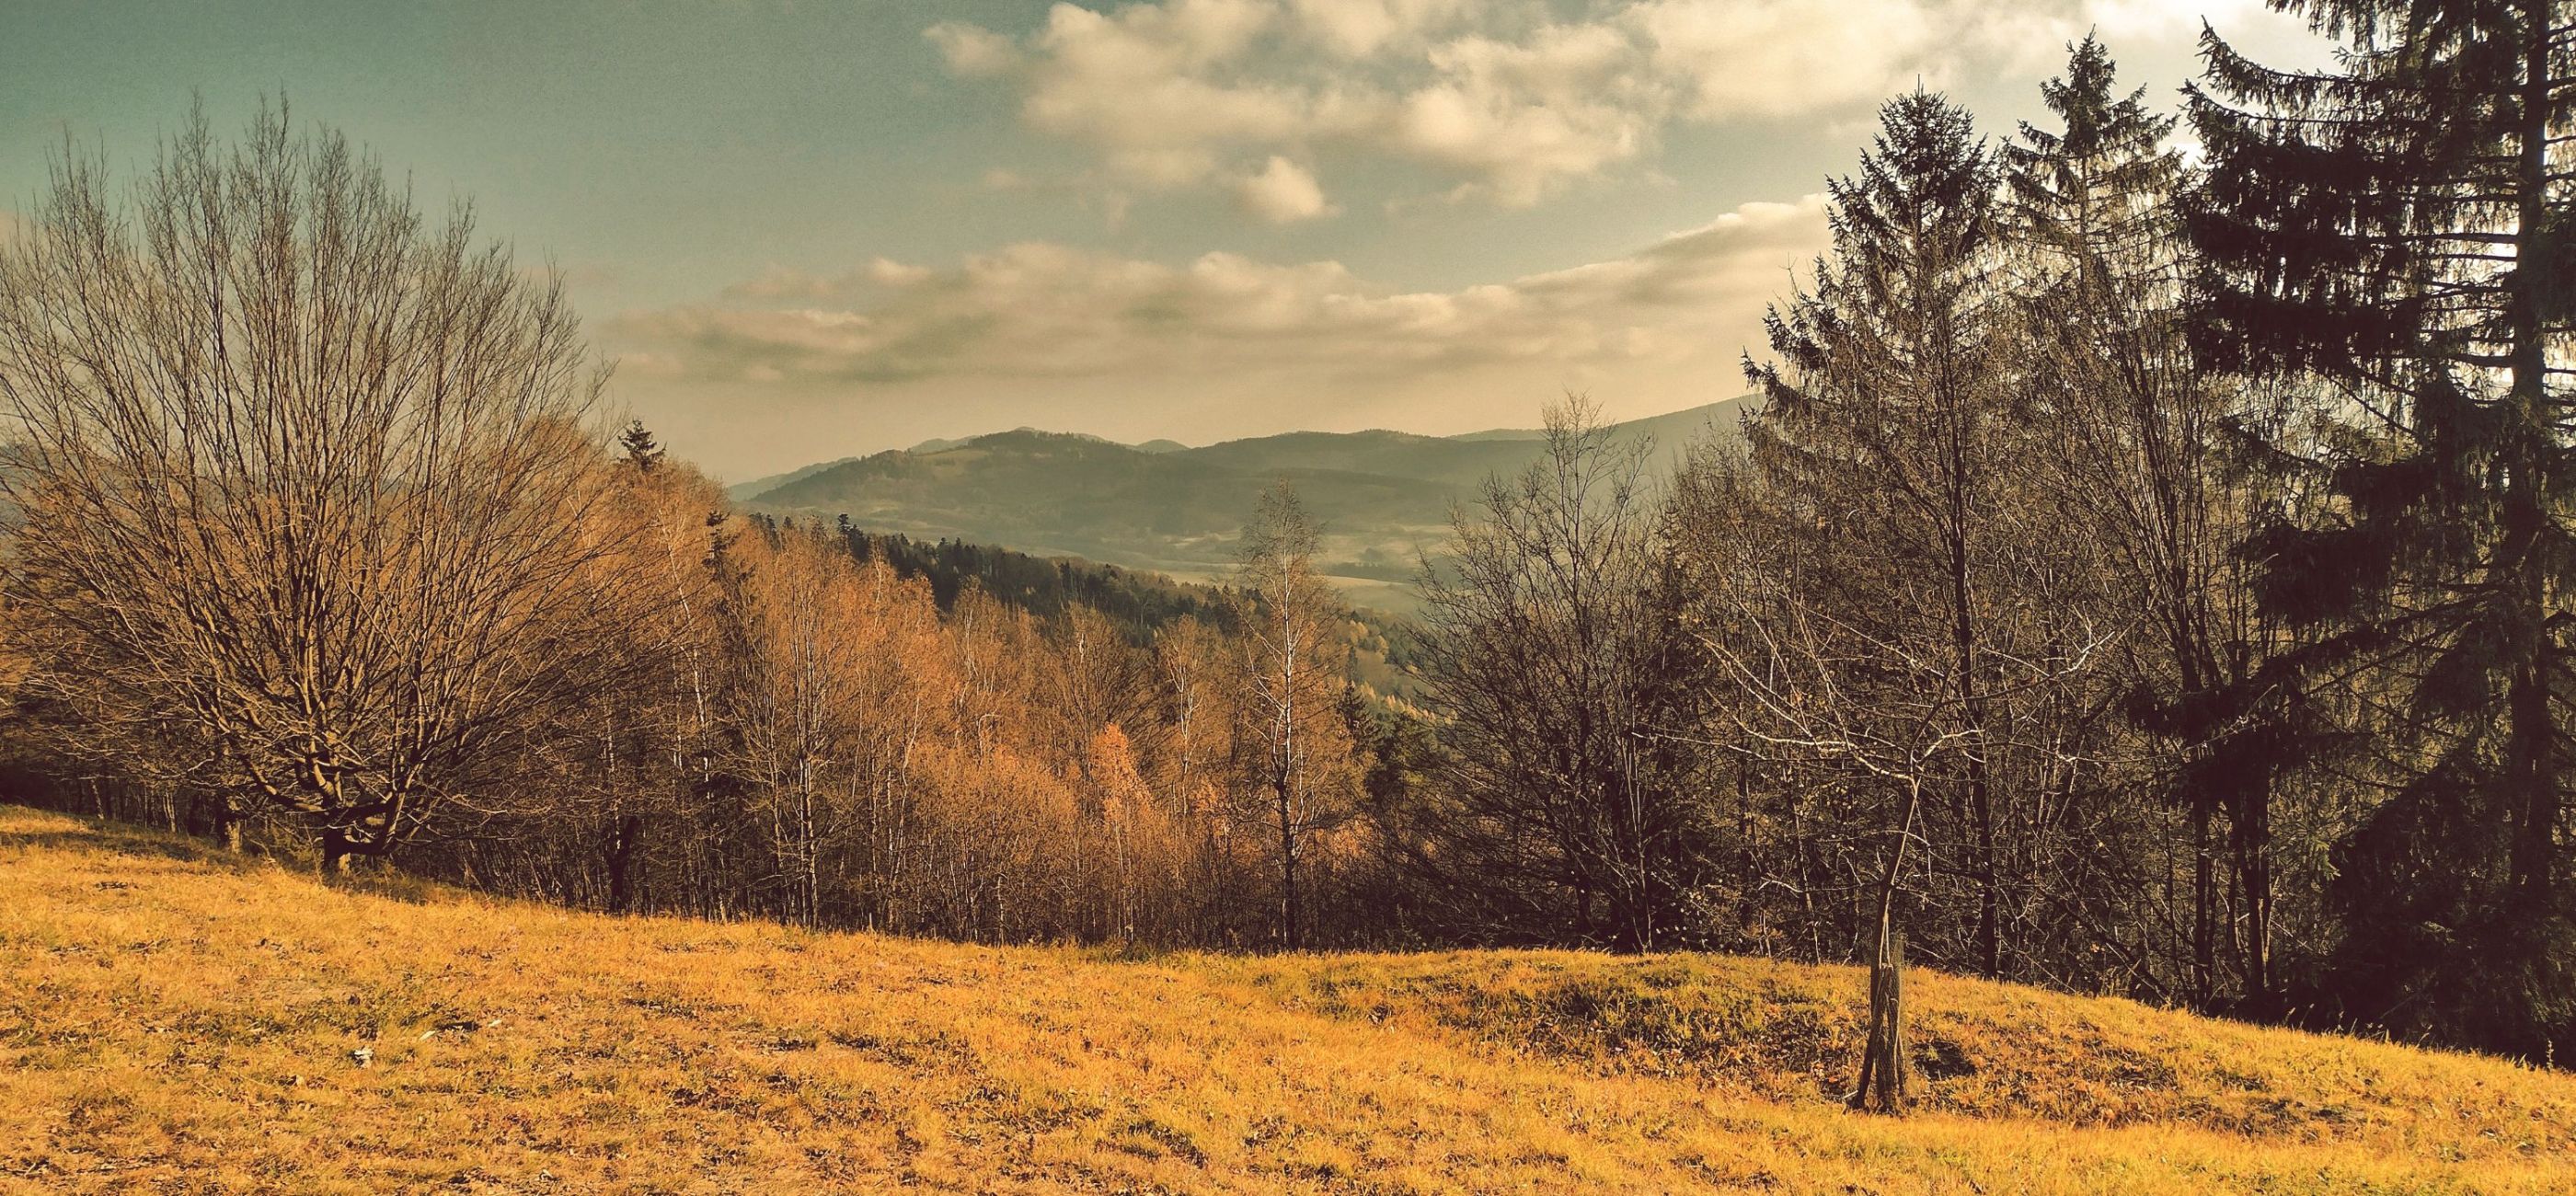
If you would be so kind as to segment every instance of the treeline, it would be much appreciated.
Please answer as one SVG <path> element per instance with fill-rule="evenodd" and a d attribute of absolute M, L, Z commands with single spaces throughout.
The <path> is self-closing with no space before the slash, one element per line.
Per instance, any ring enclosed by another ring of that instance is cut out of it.
<path fill-rule="evenodd" d="M 870 532 L 841 514 L 832 525 L 860 561 L 883 559 L 901 578 L 925 577 L 941 610 L 951 610 L 960 594 L 973 590 L 1045 619 L 1057 618 L 1080 606 L 1107 617 L 1140 646 L 1177 621 L 1187 617 L 1222 631 L 1232 631 L 1248 596 L 1231 592 L 1224 582 L 1181 582 L 1161 575 L 1073 558 L 1043 557 L 1006 548 L 944 538 L 931 542 L 893 533 Z M 1350 620 L 1354 651 L 1347 671 L 1350 679 L 1380 694 L 1411 698 L 1422 688 L 1419 630 L 1412 620 L 1374 610 L 1353 607 L 1344 612 Z"/>
<path fill-rule="evenodd" d="M 266 112 L 237 144 L 220 144 L 201 115 L 123 195 L 94 158 L 64 160 L 28 236 L 0 250 L 0 389 L 9 428 L 11 757 L 18 796 L 167 824 L 309 859 L 328 875 L 380 858 L 425 875 L 611 910 L 680 912 L 983 939 L 1245 944 L 1355 940 L 1369 860 L 1358 815 L 1383 702 L 1345 678 L 1359 628 L 1311 569 L 1312 531 L 1292 493 L 1265 497 L 1230 588 L 1187 588 L 1010 554 L 746 516 L 636 424 L 612 445 L 590 431 L 601 386 L 558 290 L 477 243 L 464 215 L 437 226 L 336 134 L 299 134 Z"/>
<path fill-rule="evenodd" d="M 952 610 L 961 595 L 972 589 L 1043 618 L 1060 618 L 1079 606 L 1107 617 L 1139 644 L 1149 641 L 1155 632 L 1185 618 L 1230 629 L 1234 606 L 1212 587 L 1187 585 L 1158 575 L 1068 558 L 1046 558 L 999 547 L 948 539 L 927 542 L 898 534 L 868 532 L 843 515 L 833 525 L 854 557 L 862 561 L 883 560 L 902 578 L 925 578 L 941 611 Z"/>
<path fill-rule="evenodd" d="M 617 470 L 670 549 L 669 588 L 646 604 L 666 619 L 635 646 L 643 666 L 592 711 L 596 731 L 576 737 L 552 775 L 516 774 L 540 799 L 466 834 L 425 835 L 404 851 L 405 866 L 612 910 L 654 909 L 996 941 L 1067 940 L 1232 946 L 1350 935 L 1337 894 L 1355 881 L 1345 823 L 1359 796 L 1366 697 L 1341 679 L 1351 631 L 1338 610 L 1294 590 L 1304 559 L 1258 554 L 1245 562 L 1246 585 L 1286 585 L 1312 639 L 1279 652 L 1240 625 L 1269 609 L 1250 600 L 1141 627 L 1075 601 L 1049 613 L 996 599 L 969 580 L 942 603 L 933 573 L 906 574 L 854 532 L 725 514 L 718 490 L 684 467 L 660 462 L 639 428 Z M 1337 898 L 1290 909 L 1295 885 Z M 1290 497 L 1276 516 L 1292 531 L 1298 516 Z"/>
<path fill-rule="evenodd" d="M 638 428 L 613 449 L 584 433 L 598 388 L 561 301 L 455 225 L 433 229 L 336 137 L 296 138 L 273 116 L 228 150 L 196 123 L 122 206 L 93 161 L 66 161 L 29 234 L 0 254 L 0 402 L 12 416 L 10 603 L 23 767 L 67 795 L 311 849 L 327 871 L 352 855 L 563 902 L 957 936 L 1218 945 L 1546 943 L 1852 959 L 1887 949 L 1956 971 L 2553 1058 L 2576 1046 L 2567 799 L 2576 462 L 2569 459 L 2576 5 L 2412 5 L 2305 5 L 2348 51 L 2331 74 L 2267 72 L 2213 37 L 2186 111 L 2197 157 L 2089 39 L 2042 93 L 2051 117 L 1994 140 L 1940 95 L 1898 96 L 1853 174 L 1829 183 L 1830 250 L 1776 309 L 1747 372 L 1767 401 L 1666 479 L 1576 400 L 1551 413 L 1544 458 L 1486 484 L 1427 575 L 1419 630 L 1357 626 L 1312 567 L 1314 531 L 1284 487 L 1251 511 L 1241 568 L 1224 592 L 1133 587 L 978 551 L 742 517 Z M 1351 682 L 1360 641 L 1421 669 L 1420 707 Z"/>
<path fill-rule="evenodd" d="M 1448 766 L 1405 828 L 1445 913 L 1495 939 L 1746 948 L 1828 959 L 1871 956 L 1900 931 L 1913 957 L 1947 969 L 2558 1059 L 2576 1049 L 2576 949 L 2568 867 L 2576 476 L 2574 374 L 2576 7 L 2565 3 L 2406 5 L 2301 5 L 2347 52 L 2330 73 L 2271 72 L 2207 38 L 2208 79 L 2185 97 L 2199 162 L 2089 39 L 2043 92 L 2051 118 L 1994 141 L 1938 94 L 1893 99 L 1856 171 L 1829 184 L 1831 248 L 1769 317 L 1768 351 L 1745 366 L 1766 400 L 1738 442 L 1703 445 L 1663 496 L 1576 411 L 1556 419 L 1548 466 L 1489 489 L 1480 518 L 1461 527 L 1456 573 L 1433 580 L 1435 680 Z"/>

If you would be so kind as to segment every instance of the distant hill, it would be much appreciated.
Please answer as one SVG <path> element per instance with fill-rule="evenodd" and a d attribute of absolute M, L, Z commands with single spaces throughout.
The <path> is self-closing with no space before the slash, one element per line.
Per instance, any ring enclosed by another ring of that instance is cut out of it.
<path fill-rule="evenodd" d="M 1750 408 L 1754 397 L 1750 395 L 1681 411 L 1630 421 L 1616 426 L 1616 433 L 1623 438 L 1650 436 L 1666 451 L 1667 460 L 1676 460 L 1687 445 L 1713 428 L 1730 434 L 1736 431 L 1738 422 Z M 1545 437 L 1542 428 L 1496 429 L 1457 435 L 1446 439 L 1469 442 L 1538 441 Z"/>
<path fill-rule="evenodd" d="M 1226 442 L 1173 455 L 1265 477 L 1290 469 L 1318 469 L 1399 477 L 1451 486 L 1472 486 L 1492 472 L 1516 469 L 1532 457 L 1535 441 L 1473 441 L 1380 430 L 1347 433 L 1302 432 Z"/>
<path fill-rule="evenodd" d="M 828 462 L 816 463 L 785 473 L 768 476 L 729 486 L 726 491 L 730 497 L 739 502 L 752 500 L 770 491 L 840 465 L 859 460 L 854 457 Z"/>
<path fill-rule="evenodd" d="M 1399 584 L 1411 579 L 1420 551 L 1435 549 L 1446 536 L 1451 504 L 1469 499 L 1483 477 L 1520 469 L 1540 452 L 1540 432 L 1504 429 L 1445 438 L 1382 430 L 1347 433 L 1299 432 L 1189 448 L 1165 440 L 1132 447 L 1085 435 L 1020 429 L 815 466 L 735 488 L 736 497 L 765 512 L 828 517 L 845 514 L 862 527 L 927 540 L 956 539 L 1198 578 L 1230 568 L 1236 540 L 1259 491 L 1276 479 L 1289 479 L 1322 526 L 1324 563 L 1360 604 L 1401 609 L 1409 605 Z M 1662 469 L 1705 432 L 1731 433 L 1745 398 L 1617 425 L 1613 434 L 1624 442 L 1652 437 Z"/>

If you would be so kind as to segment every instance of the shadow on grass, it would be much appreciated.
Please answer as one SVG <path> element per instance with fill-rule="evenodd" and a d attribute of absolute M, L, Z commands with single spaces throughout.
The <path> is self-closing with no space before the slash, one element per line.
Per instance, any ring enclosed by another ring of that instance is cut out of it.
<path fill-rule="evenodd" d="M 96 854 L 206 866 L 234 874 L 278 870 L 319 880 L 327 888 L 415 905 L 452 904 L 468 895 L 444 884 L 405 872 L 389 863 L 353 857 L 353 871 L 336 876 L 318 876 L 311 857 L 268 849 L 255 839 L 250 850 L 235 853 L 210 842 L 149 827 L 41 808 L 0 805 L 0 852 L 16 849 Z"/>
<path fill-rule="evenodd" d="M 199 841 L 107 821 L 49 812 L 47 818 L 77 823 L 76 827 L 47 827 L 31 829 L 0 825 L 0 850 L 20 848 L 75 853 L 97 853 L 211 866 L 238 873 L 268 867 L 274 862 L 265 856 L 236 853 Z"/>
<path fill-rule="evenodd" d="M 387 865 L 376 865 L 346 875 L 324 878 L 325 887 L 420 906 L 457 903 L 464 894 L 437 882 L 414 876 Z"/>
<path fill-rule="evenodd" d="M 320 881 L 324 888 L 418 906 L 459 904 L 474 899 L 473 893 L 405 872 L 389 863 L 353 858 L 354 870 L 342 875 L 319 877 L 311 859 L 263 850 L 255 840 L 251 850 L 235 852 L 205 841 L 148 827 L 40 808 L 0 805 L 0 855 L 18 849 L 162 861 L 207 867 L 235 875 L 280 872 Z M 114 880 L 100 882 L 100 888 L 124 888 L 128 885 Z"/>

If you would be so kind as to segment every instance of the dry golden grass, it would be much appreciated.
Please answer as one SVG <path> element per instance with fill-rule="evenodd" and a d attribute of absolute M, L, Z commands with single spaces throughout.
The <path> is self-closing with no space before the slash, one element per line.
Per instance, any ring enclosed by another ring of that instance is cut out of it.
<path fill-rule="evenodd" d="M 0 807 L 0 1188 L 49 1191 L 524 1191 L 1474 1192 L 1868 1191 L 2564 1191 L 2576 1189 L 2576 1080 L 2493 1060 L 2231 1025 L 2134 1005 L 1921 974 L 1908 985 L 1933 1078 L 1925 1112 L 1899 1121 L 1847 1113 L 1827 1098 L 1848 1069 L 1857 973 L 1717 957 L 1620 959 L 1572 953 L 1115 960 L 1095 951 L 983 948 L 662 919 L 617 920 L 433 891 L 405 899 L 340 889 L 147 834 Z"/>

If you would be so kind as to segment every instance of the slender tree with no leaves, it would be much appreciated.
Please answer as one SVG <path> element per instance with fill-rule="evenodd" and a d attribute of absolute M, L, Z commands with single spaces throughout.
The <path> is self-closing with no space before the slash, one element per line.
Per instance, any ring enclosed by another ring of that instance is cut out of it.
<path fill-rule="evenodd" d="M 1263 492 L 1244 537 L 1238 580 L 1253 602 L 1245 617 L 1241 750 L 1248 789 L 1275 850 L 1279 879 L 1281 941 L 1290 951 L 1303 947 L 1312 915 L 1306 907 L 1313 885 L 1310 851 L 1317 836 L 1349 819 L 1356 782 L 1348 733 L 1338 709 L 1350 647 L 1339 631 L 1340 603 L 1313 565 L 1318 533 L 1293 489 L 1284 481 Z"/>

